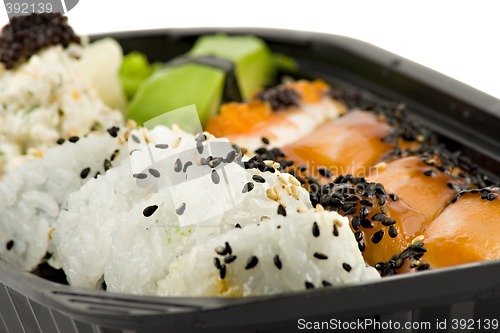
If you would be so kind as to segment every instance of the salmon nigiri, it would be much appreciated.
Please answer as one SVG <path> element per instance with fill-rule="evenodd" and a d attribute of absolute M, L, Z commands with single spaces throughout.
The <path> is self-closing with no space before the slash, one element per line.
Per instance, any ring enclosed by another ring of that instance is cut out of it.
<path fill-rule="evenodd" d="M 494 259 L 500 259 L 500 198 L 500 188 L 486 188 L 479 190 L 470 190 L 461 192 L 453 198 L 453 202 L 430 224 L 423 234 L 427 252 L 422 260 L 434 268 L 449 266 Z"/>
<path fill-rule="evenodd" d="M 274 147 L 279 147 L 305 137 L 326 121 L 333 119 L 346 112 L 346 106 L 328 96 L 329 86 L 322 81 L 316 81 L 310 82 L 302 80 L 284 84 L 262 92 L 246 103 L 228 103 L 221 107 L 220 114 L 210 119 L 206 127 L 207 131 L 218 137 L 224 137 L 250 151 L 254 151 L 262 145 L 262 140 Z"/>

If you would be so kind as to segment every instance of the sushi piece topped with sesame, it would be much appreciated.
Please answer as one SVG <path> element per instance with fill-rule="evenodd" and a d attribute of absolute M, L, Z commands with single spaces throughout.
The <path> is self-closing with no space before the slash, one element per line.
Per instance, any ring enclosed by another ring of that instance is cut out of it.
<path fill-rule="evenodd" d="M 300 80 L 287 83 L 262 91 L 244 103 L 228 103 L 222 106 L 219 114 L 211 118 L 205 127 L 208 131 L 219 137 L 225 137 L 252 152 L 262 146 L 261 138 L 265 138 L 269 147 L 279 147 L 307 137 L 324 122 L 337 118 L 347 110 L 344 104 L 329 97 L 328 93 L 330 86 L 321 80 L 312 81 Z"/>
<path fill-rule="evenodd" d="M 151 130 L 140 129 L 131 133 L 129 140 L 129 158 L 118 167 L 110 170 L 107 174 L 87 183 L 69 197 L 66 209 L 59 217 L 52 236 L 54 242 L 53 265 L 63 268 L 71 284 L 98 289 L 105 280 L 108 290 L 139 294 L 156 294 L 156 282 L 167 274 L 169 263 L 192 246 L 204 242 L 206 237 L 253 224 L 264 223 L 275 216 L 289 217 L 311 208 L 309 194 L 293 176 L 279 171 L 280 165 L 271 160 L 263 162 L 265 169 L 261 170 L 243 161 L 243 155 L 238 147 L 224 139 L 218 139 L 206 132 L 194 136 L 175 127 L 158 126 Z"/>
<path fill-rule="evenodd" d="M 19 168 L 7 174 L 0 183 L 0 245 L 0 256 L 26 270 L 33 270 L 39 264 L 45 261 L 46 252 L 50 251 L 53 226 L 59 215 L 64 209 L 64 204 L 69 194 L 77 190 L 85 183 L 94 178 L 104 174 L 111 168 L 120 164 L 127 154 L 126 135 L 130 128 L 111 127 L 103 133 L 93 133 L 82 137 L 74 136 L 66 140 L 60 139 L 55 147 L 49 148 L 42 158 L 27 162 Z"/>
<path fill-rule="evenodd" d="M 170 266 L 166 277 L 158 282 L 158 294 L 162 296 L 220 296 L 233 297 L 265 295 L 342 285 L 352 283 L 374 281 L 381 278 L 374 268 L 366 266 L 353 234 L 349 227 L 349 221 L 337 213 L 310 209 L 300 214 L 290 217 L 276 216 L 265 222 L 244 227 L 213 236 L 177 258 Z"/>

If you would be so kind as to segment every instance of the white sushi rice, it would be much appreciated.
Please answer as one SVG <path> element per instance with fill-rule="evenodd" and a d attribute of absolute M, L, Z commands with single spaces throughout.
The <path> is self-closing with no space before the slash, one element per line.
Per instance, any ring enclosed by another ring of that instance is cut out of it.
<path fill-rule="evenodd" d="M 29 61 L 12 70 L 0 70 L 0 176 L 4 173 L 14 169 L 28 160 L 36 158 L 49 147 L 54 146 L 58 139 L 86 135 L 93 129 L 104 130 L 114 125 L 118 126 L 123 123 L 123 117 L 120 111 L 111 109 L 105 105 L 79 73 L 78 60 L 74 55 L 80 53 L 80 49 L 74 45 L 65 50 L 60 46 L 54 46 L 42 51 L 31 57 Z"/>
<path fill-rule="evenodd" d="M 61 145 L 48 149 L 43 158 L 29 162 L 17 169 L 7 174 L 0 183 L 0 256 L 16 264 L 26 270 L 32 270 L 41 262 L 49 248 L 50 229 L 60 213 L 62 204 L 70 193 L 76 190 L 84 183 L 99 172 L 103 174 L 106 168 L 119 163 L 127 153 L 124 139 L 118 135 L 114 137 L 107 133 L 92 133 L 86 137 L 82 137 L 75 143 L 67 141 Z M 89 168 L 87 175 L 82 175 L 83 170 Z"/>
<path fill-rule="evenodd" d="M 336 213 L 311 209 L 301 214 L 294 214 L 288 217 L 274 216 L 268 221 L 247 226 L 241 229 L 231 230 L 207 239 L 176 259 L 170 266 L 166 277 L 158 282 L 158 296 L 249 296 L 273 294 L 315 288 L 375 280 L 381 277 L 374 268 L 366 266 L 354 236 L 348 224 L 348 219 Z"/>
<path fill-rule="evenodd" d="M 56 223 L 53 235 L 56 257 L 71 284 L 91 288 L 100 288 L 104 280 L 108 290 L 136 294 L 157 295 L 157 282 L 168 274 L 168 267 L 176 258 L 194 246 L 203 243 L 208 236 L 219 234 L 236 227 L 259 223 L 277 216 L 281 205 L 287 214 L 297 214 L 297 210 L 304 211 L 311 207 L 308 193 L 295 178 L 288 174 L 283 174 L 273 168 L 273 172 L 242 168 L 241 163 L 235 162 L 236 149 L 224 139 L 217 139 L 205 133 L 202 140 L 186 133 L 157 126 L 153 131 L 137 133 L 128 142 L 136 142 L 136 147 L 131 146 L 131 159 L 120 166 L 111 170 L 104 176 L 89 182 L 69 197 L 68 204 Z M 210 155 L 215 159 L 208 163 Z M 144 143 L 146 137 L 149 144 Z"/>

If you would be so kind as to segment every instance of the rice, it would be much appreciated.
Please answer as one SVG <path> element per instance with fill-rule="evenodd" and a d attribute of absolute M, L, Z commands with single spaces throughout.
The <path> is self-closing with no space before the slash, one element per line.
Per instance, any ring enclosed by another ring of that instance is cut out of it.
<path fill-rule="evenodd" d="M 279 214 L 280 204 L 291 214 L 300 207 L 306 209 L 310 206 L 309 193 L 295 184 L 299 182 L 289 174 L 282 174 L 278 170 L 262 172 L 257 169 L 245 169 L 239 161 L 242 156 L 238 149 L 224 139 L 217 139 L 207 133 L 195 137 L 189 134 L 159 126 L 148 133 L 131 133 L 131 158 L 120 166 L 111 170 L 104 176 L 89 182 L 69 197 L 68 203 L 55 225 L 53 236 L 56 257 L 72 285 L 90 288 L 100 288 L 103 280 L 109 290 L 137 294 L 153 295 L 157 293 L 157 282 L 167 274 L 169 265 L 175 258 L 212 235 L 243 226 L 259 223 Z M 137 148 L 132 144 L 137 140 Z"/>
<path fill-rule="evenodd" d="M 366 266 L 349 225 L 348 219 L 336 213 L 311 209 L 305 212 L 285 217 L 281 216 L 274 216 L 268 221 L 229 231 L 211 237 L 175 259 L 168 269 L 168 275 L 158 282 L 158 296 L 249 296 L 264 295 L 347 284 L 375 280 L 381 277 L 374 268 Z"/>
<path fill-rule="evenodd" d="M 42 51 L 31 57 L 29 61 L 12 70 L 0 71 L 0 174 L 10 171 L 29 160 L 39 158 L 47 148 L 55 145 L 58 139 L 86 135 L 92 130 L 98 130 L 103 131 L 112 126 L 118 126 L 123 123 L 123 117 L 120 111 L 111 109 L 102 102 L 87 82 L 83 80 L 78 72 L 78 60 L 74 57 L 80 53 L 80 49 L 74 45 L 65 50 L 60 46 L 54 46 Z"/>
<path fill-rule="evenodd" d="M 61 145 L 48 149 L 43 158 L 26 163 L 21 167 L 7 174 L 0 183 L 0 256 L 14 263 L 25 270 L 32 270 L 43 260 L 49 247 L 49 243 L 51 228 L 59 215 L 63 203 L 69 194 L 79 188 L 84 183 L 99 173 L 104 174 L 106 169 L 120 162 L 126 154 L 125 150 L 124 139 L 117 135 L 113 136 L 107 133 L 93 133 L 74 142 L 66 141 Z"/>

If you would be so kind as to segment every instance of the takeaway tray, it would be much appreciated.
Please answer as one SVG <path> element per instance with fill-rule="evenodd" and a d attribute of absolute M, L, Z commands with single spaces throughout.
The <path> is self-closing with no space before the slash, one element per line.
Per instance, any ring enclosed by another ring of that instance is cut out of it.
<path fill-rule="evenodd" d="M 415 274 L 390 277 L 372 283 L 334 288 L 327 288 L 279 295 L 236 299 L 212 298 L 163 298 L 134 296 L 82 289 L 52 282 L 23 271 L 0 259 L 0 332 L 86 333 L 219 332 L 282 332 L 303 331 L 315 322 L 332 324 L 325 331 L 333 331 L 344 322 L 350 323 L 353 332 L 419 332 L 428 331 L 455 332 L 454 328 L 477 329 L 481 324 L 484 331 L 489 321 L 491 330 L 500 317 L 500 261 L 477 263 Z M 415 119 L 434 131 L 451 150 L 461 150 L 494 179 L 500 176 L 500 100 L 438 73 L 364 42 L 340 36 L 293 31 L 249 28 L 237 29 L 213 29 L 179 29 L 125 32 L 105 35 L 117 38 L 125 52 L 138 50 L 147 54 L 151 60 L 165 61 L 188 51 L 199 35 L 218 32 L 233 34 L 253 34 L 265 39 L 273 51 L 289 55 L 297 61 L 300 70 L 294 75 L 311 78 L 321 78 L 332 84 L 359 89 L 382 100 L 404 102 Z M 396 323 L 411 327 L 397 327 Z M 423 329 L 427 322 L 431 329 Z"/>

